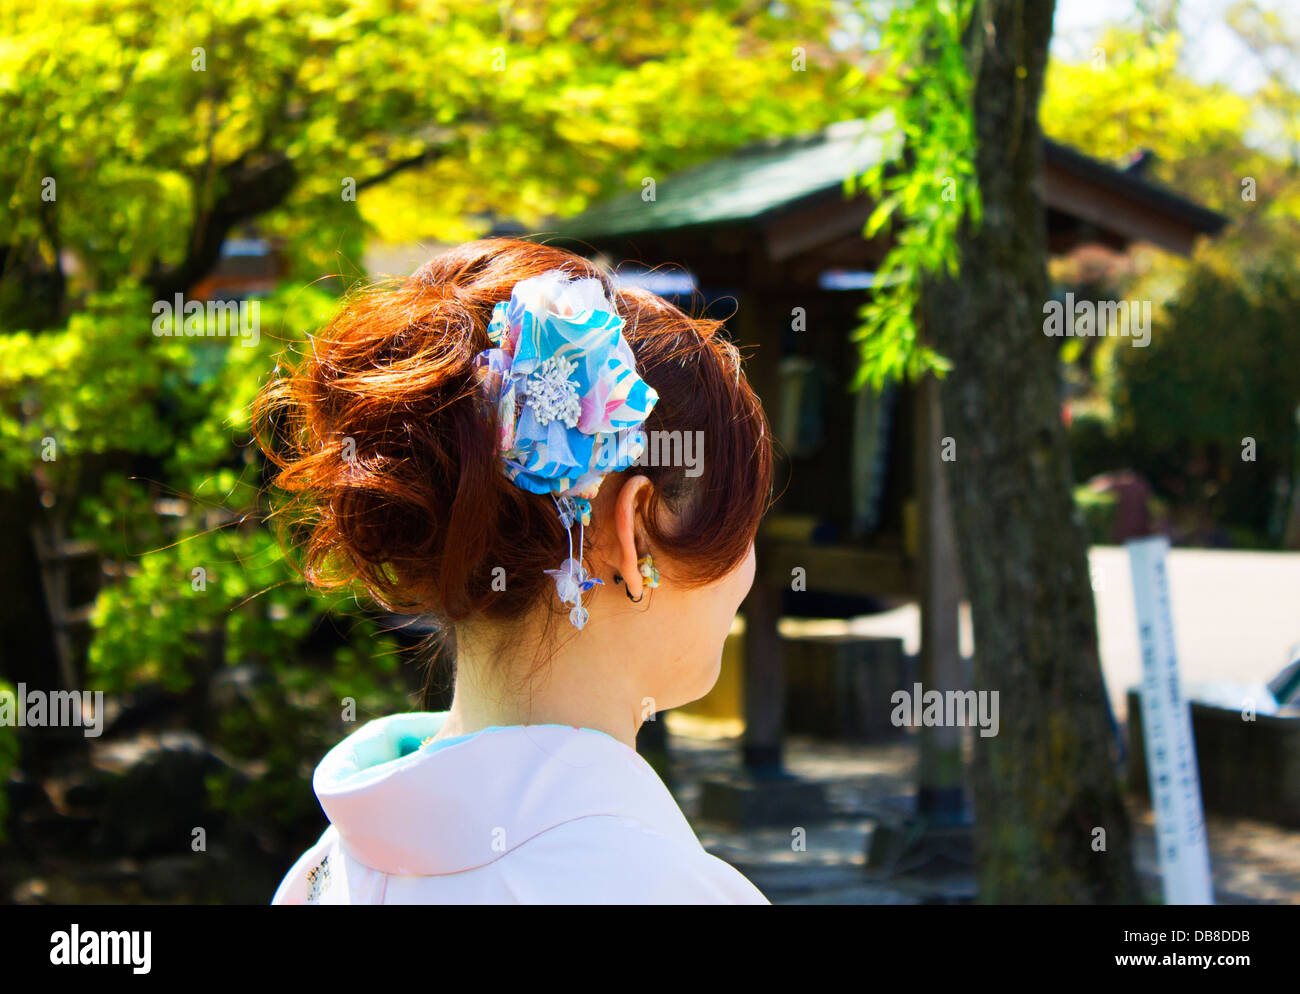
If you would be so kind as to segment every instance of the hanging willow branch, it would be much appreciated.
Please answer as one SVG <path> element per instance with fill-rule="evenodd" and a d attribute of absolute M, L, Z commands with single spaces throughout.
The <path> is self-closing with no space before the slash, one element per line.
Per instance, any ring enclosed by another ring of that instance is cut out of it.
<path fill-rule="evenodd" d="M 982 214 L 975 168 L 975 137 L 971 107 L 972 75 L 964 39 L 977 0 L 917 0 L 893 5 L 882 31 L 880 50 L 884 60 L 871 75 L 855 67 L 844 84 L 865 113 L 889 124 L 900 140 L 866 172 L 846 178 L 847 194 L 868 193 L 876 205 L 864 228 L 864 237 L 870 239 L 888 226 L 894 237 L 871 286 L 871 295 L 858 312 L 863 324 L 852 335 L 859 345 L 860 363 L 854 388 L 870 383 L 877 389 L 890 379 L 917 378 L 931 370 L 942 377 L 951 363 L 921 341 L 915 317 L 923 282 L 930 274 L 958 272 L 957 237 L 964 218 L 977 225 Z M 858 0 L 865 17 L 867 4 Z"/>

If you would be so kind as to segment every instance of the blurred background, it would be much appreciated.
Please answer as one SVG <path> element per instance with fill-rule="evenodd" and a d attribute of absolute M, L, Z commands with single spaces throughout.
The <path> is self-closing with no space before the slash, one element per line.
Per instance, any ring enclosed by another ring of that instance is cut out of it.
<path fill-rule="evenodd" d="M 1166 534 L 1182 673 L 1191 695 L 1219 899 L 1300 903 L 1300 720 L 1294 707 L 1300 598 L 1300 24 L 1283 2 L 1059 2 L 1043 43 L 1040 180 L 1047 294 L 1027 297 L 1032 318 L 1085 301 L 1125 302 L 1149 317 L 1147 346 L 1109 329 L 1030 343 L 1049 348 L 1050 451 L 1072 488 L 1040 535 L 1075 534 L 1059 555 L 1087 565 L 1068 584 L 1084 666 L 1043 659 L 1085 679 L 1050 716 L 1071 743 L 1051 776 L 1116 784 L 1117 838 L 1133 873 L 1070 868 L 1014 882 L 1000 870 L 1027 841 L 1001 841 L 978 797 L 1056 790 L 1032 760 L 1045 729 L 1003 702 L 1004 747 L 1019 774 L 996 783 L 965 772 L 981 761 L 969 730 L 900 728 L 888 702 L 898 688 L 1014 685 L 994 628 L 1027 614 L 1050 630 L 1053 579 L 1035 573 L 1042 602 L 971 602 L 995 563 L 966 481 L 936 482 L 974 446 L 926 385 L 947 352 L 957 379 L 975 367 L 930 324 L 889 319 L 927 306 L 925 274 L 973 258 L 962 218 L 978 212 L 985 120 L 960 109 L 971 81 L 948 56 L 971 4 L 720 0 L 703 9 L 665 2 L 160 2 L 153 0 L 0 1 L 0 684 L 13 693 L 86 692 L 82 724 L 0 721 L 0 902 L 266 902 L 292 861 L 326 826 L 309 784 L 315 762 L 359 721 L 417 706 L 437 632 L 429 619 L 392 617 L 355 598 L 308 591 L 267 524 L 266 466 L 249 440 L 249 401 L 358 280 L 407 275 L 443 247 L 487 234 L 537 235 L 594 256 L 687 309 L 728 319 L 782 446 L 781 496 L 760 537 L 761 577 L 729 641 L 720 684 L 708 698 L 646 727 L 644 749 L 678 794 L 708 847 L 738 865 L 774 900 L 877 902 L 1160 899 L 1139 721 L 1127 695 L 1142 673 L 1123 540 Z M 984 182 L 983 212 L 995 234 L 999 193 Z M 1260 722 L 1233 720 L 1245 696 L 1260 701 Z M 792 850 L 790 825 L 805 827 L 813 843 Z M 1008 364 L 1005 394 L 1031 385 Z M 1027 628 L 1018 642 L 1060 656 Z"/>

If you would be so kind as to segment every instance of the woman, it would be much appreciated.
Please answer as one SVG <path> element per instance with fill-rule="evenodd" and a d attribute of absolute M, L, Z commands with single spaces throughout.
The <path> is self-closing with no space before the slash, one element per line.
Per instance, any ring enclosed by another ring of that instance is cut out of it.
<path fill-rule="evenodd" d="M 358 585 L 388 611 L 432 615 L 454 638 L 454 699 L 449 712 L 400 714 L 367 723 L 328 753 L 315 772 L 314 789 L 332 825 L 286 875 L 273 903 L 767 903 L 738 871 L 705 852 L 667 789 L 633 746 L 642 721 L 705 695 L 717 679 L 724 640 L 755 573 L 753 538 L 771 493 L 772 455 L 763 413 L 718 322 L 694 319 L 647 291 L 616 288 L 609 275 L 578 255 L 531 242 L 490 238 L 445 252 L 395 288 L 355 296 L 317 337 L 300 367 L 270 384 L 257 404 L 262 446 L 277 467 L 309 581 L 327 590 Z"/>

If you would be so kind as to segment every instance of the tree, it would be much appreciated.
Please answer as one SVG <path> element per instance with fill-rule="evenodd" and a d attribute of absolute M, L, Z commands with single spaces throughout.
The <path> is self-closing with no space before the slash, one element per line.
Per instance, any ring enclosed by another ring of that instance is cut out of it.
<path fill-rule="evenodd" d="M 1294 67 L 1300 54 L 1300 26 L 1291 11 L 1291 17 L 1280 11 L 1267 10 L 1253 0 L 1244 0 L 1233 5 L 1226 15 L 1229 25 L 1256 58 L 1266 80 L 1256 96 L 1266 113 L 1272 136 L 1286 158 L 1288 176 L 1294 180 L 1300 173 L 1300 88 L 1295 81 Z"/>
<path fill-rule="evenodd" d="M 1067 442 L 1060 416 L 1060 374 L 1055 347 L 1042 333 L 1042 303 L 1048 296 L 1044 211 L 1039 192 L 1043 149 L 1038 114 L 1054 11 L 1052 0 L 1026 4 L 989 0 L 981 5 L 966 34 L 973 70 L 972 110 L 976 140 L 976 171 L 984 209 L 981 224 L 963 223 L 958 242 L 963 269 L 960 282 L 940 272 L 923 301 L 922 324 L 955 368 L 940 390 L 945 424 L 962 438 L 950 479 L 962 560 L 978 640 L 975 683 L 999 690 L 1006 720 L 999 736 L 977 739 L 974 775 L 982 897 L 996 902 L 1132 902 L 1139 898 L 1128 819 L 1116 777 L 1084 533 L 1074 518 Z M 1098 829 L 1104 831 L 1105 850 L 1094 849 Z"/>
<path fill-rule="evenodd" d="M 631 5 L 604 0 L 523 0 L 507 4 L 418 0 L 397 4 L 335 0 L 256 0 L 180 5 L 159 0 L 55 0 L 39 5 L 2 0 L 7 32 L 0 58 L 0 184 L 7 192 L 5 224 L 0 225 L 0 307 L 9 327 L 49 326 L 66 314 L 65 251 L 75 257 L 87 287 L 109 290 L 128 277 L 143 282 L 157 299 L 186 291 L 212 270 L 226 237 L 256 219 L 266 233 L 285 237 L 302 275 L 339 270 L 338 252 L 355 268 L 363 230 L 357 195 L 419 170 L 428 178 L 401 199 L 375 198 L 390 213 L 444 222 L 486 212 L 530 221 L 579 209 L 587 199 L 760 136 L 815 126 L 834 110 L 826 89 L 835 60 L 826 38 L 831 26 L 813 0 L 771 5 L 725 0 L 697 12 L 663 1 Z M 801 71 L 792 71 L 793 45 L 807 48 Z"/>
<path fill-rule="evenodd" d="M 1139 898 L 1128 818 L 1117 781 L 1083 532 L 1074 518 L 1068 450 L 1060 415 L 1061 383 L 1055 343 L 1042 332 L 1042 302 L 1048 298 L 1045 218 L 1039 192 L 1043 146 L 1038 114 L 1054 11 L 1053 0 L 928 1 L 897 8 L 885 36 L 904 48 L 902 81 L 887 99 L 909 128 L 911 146 L 891 176 L 868 176 L 868 186 L 900 193 L 875 224 L 895 223 L 896 246 L 881 268 L 890 272 L 887 297 L 917 305 L 901 317 L 868 311 L 865 375 L 940 373 L 943 431 L 955 439 L 957 459 L 945 463 L 975 634 L 974 686 L 999 693 L 1003 726 L 996 737 L 976 737 L 972 776 L 976 810 L 975 838 L 981 900 L 996 903 L 1132 902 Z M 939 198 L 944 178 L 955 179 L 958 196 Z M 932 117 L 945 123 L 935 131 L 922 126 Z"/>
<path fill-rule="evenodd" d="M 1286 95 L 1276 82 L 1247 98 L 1221 84 L 1196 82 L 1182 69 L 1183 39 L 1173 31 L 1151 45 L 1135 33 L 1114 29 L 1105 32 L 1093 60 L 1081 63 L 1053 62 L 1048 71 L 1041 117 L 1051 137 L 1105 160 L 1122 163 L 1144 150 L 1154 154 L 1153 163 L 1144 175 L 1231 217 L 1232 225 L 1204 249 L 1226 260 L 1260 260 L 1281 250 L 1296 251 L 1296 222 L 1300 215 L 1300 168 L 1280 155 L 1291 149 L 1287 127 L 1274 122 L 1285 117 Z M 1167 256 L 1163 269 L 1178 271 L 1180 262 Z"/>
<path fill-rule="evenodd" d="M 832 27 L 817 0 L 771 4 L 724 0 L 701 12 L 663 1 L 525 0 L 498 5 L 467 0 L 238 0 L 184 5 L 154 0 L 0 0 L 6 35 L 0 50 L 0 330 L 0 639 L 0 668 L 54 682 L 50 638 L 28 531 L 48 522 L 97 550 L 111 579 L 97 594 L 83 676 L 112 693 L 147 687 L 200 696 L 223 665 L 274 673 L 209 731 L 236 756 L 269 760 L 273 771 L 239 800 L 256 811 L 258 798 L 298 811 L 314 805 L 295 780 L 308 725 L 322 744 L 339 722 L 336 700 L 351 696 L 362 714 L 390 710 L 402 683 L 390 643 L 342 600 L 307 591 L 267 527 L 261 461 L 248 446 L 248 405 L 284 347 L 302 351 L 335 302 L 302 284 L 357 265 L 367 227 L 398 237 L 463 238 L 479 233 L 492 216 L 517 217 L 527 225 L 756 137 L 813 127 L 837 112 L 828 92 L 837 59 L 826 37 Z M 213 268 L 224 239 L 248 226 L 282 241 L 291 267 L 289 283 L 262 303 L 262 337 L 237 344 L 214 335 L 179 338 L 152 334 L 153 301 L 190 290 Z M 0 734 L 0 780 L 8 760 Z"/>
<path fill-rule="evenodd" d="M 283 241 L 294 283 L 344 271 L 356 276 L 366 227 L 412 238 L 471 237 L 494 215 L 528 222 L 578 209 L 591 199 L 754 137 L 812 126 L 835 112 L 827 96 L 837 58 L 826 39 L 831 27 L 814 0 L 772 6 L 727 0 L 699 13 L 664 1 L 630 5 L 604 0 L 524 0 L 506 5 L 418 0 L 399 3 L 287 0 L 178 4 L 157 0 L 53 0 L 40 6 L 0 0 L 6 39 L 0 50 L 0 204 L 0 327 L 38 332 L 0 335 L 0 514 L 18 556 L 37 508 L 29 480 L 43 474 L 60 517 L 95 479 L 77 469 L 88 461 L 159 455 L 198 418 L 214 439 L 220 426 L 187 403 L 193 394 L 175 385 L 210 350 L 151 336 L 152 301 L 188 291 L 214 267 L 224 239 L 247 224 Z M 0 627 L 31 631 L 29 604 L 0 596 Z M 263 354 L 234 371 L 248 396 L 272 364 Z M 228 433 L 204 451 L 213 463 L 241 464 Z M 16 566 L 3 593 L 37 589 L 34 579 Z M 59 439 L 57 472 L 41 459 L 40 438 Z M 299 340 L 302 328 L 276 329 L 269 337 Z M 185 412 L 158 429 L 162 411 Z"/>
<path fill-rule="evenodd" d="M 1130 30 L 1107 29 L 1091 60 L 1076 64 L 1054 61 L 1048 72 L 1041 117 L 1053 137 L 1119 163 L 1141 148 L 1155 154 L 1145 175 L 1224 213 L 1231 221 L 1223 233 L 1199 245 L 1191 259 L 1143 248 L 1128 253 L 1120 280 L 1094 291 L 1098 298 L 1151 300 L 1155 333 L 1150 348 L 1133 349 L 1117 338 L 1060 339 L 1074 384 L 1089 388 L 1073 410 L 1091 409 L 1107 459 L 1090 470 L 1129 468 L 1142 473 L 1173 506 L 1176 528 L 1225 532 L 1234 544 L 1261 545 L 1282 540 L 1287 506 L 1295 489 L 1294 414 L 1300 391 L 1285 359 L 1294 336 L 1289 316 L 1296 285 L 1294 259 L 1300 248 L 1300 173 L 1295 118 L 1300 96 L 1286 74 L 1300 44 L 1281 16 L 1244 2 L 1233 6 L 1228 19 L 1260 64 L 1264 85 L 1249 95 L 1238 94 L 1220 84 L 1197 82 L 1185 70 L 1182 38 L 1172 29 L 1152 45 Z M 1054 268 L 1054 275 L 1077 285 L 1092 262 L 1077 257 Z M 1257 459 L 1240 458 L 1244 437 L 1258 441 Z"/>

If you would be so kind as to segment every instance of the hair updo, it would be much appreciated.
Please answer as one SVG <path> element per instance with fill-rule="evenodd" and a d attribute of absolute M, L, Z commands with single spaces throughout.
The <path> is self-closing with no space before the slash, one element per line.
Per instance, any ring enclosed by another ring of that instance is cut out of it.
<path fill-rule="evenodd" d="M 701 475 L 688 477 L 684 466 L 638 465 L 625 472 L 645 474 L 655 486 L 644 513 L 648 542 L 671 561 L 673 582 L 702 585 L 724 576 L 743 561 L 771 496 L 772 448 L 762 408 L 740 369 L 740 357 L 718 321 L 693 318 L 647 290 L 616 288 L 609 274 L 575 253 L 516 239 L 484 239 L 443 252 L 401 283 L 355 293 L 315 336 L 301 362 L 266 385 L 254 406 L 257 441 L 276 470 L 272 481 L 288 498 L 275 515 L 286 525 L 304 576 L 320 589 L 337 590 L 360 584 L 380 606 L 394 612 L 428 614 L 451 624 L 477 615 L 507 620 L 528 611 L 554 582 L 545 574 L 568 555 L 568 541 L 551 498 L 518 489 L 502 472 L 492 411 L 482 403 L 473 359 L 491 345 L 487 330 L 496 303 L 509 300 L 514 284 L 554 269 L 600 280 L 620 317 L 640 375 L 660 397 L 644 426 L 647 432 L 703 432 Z M 678 514 L 673 523 L 660 530 L 659 502 Z"/>

